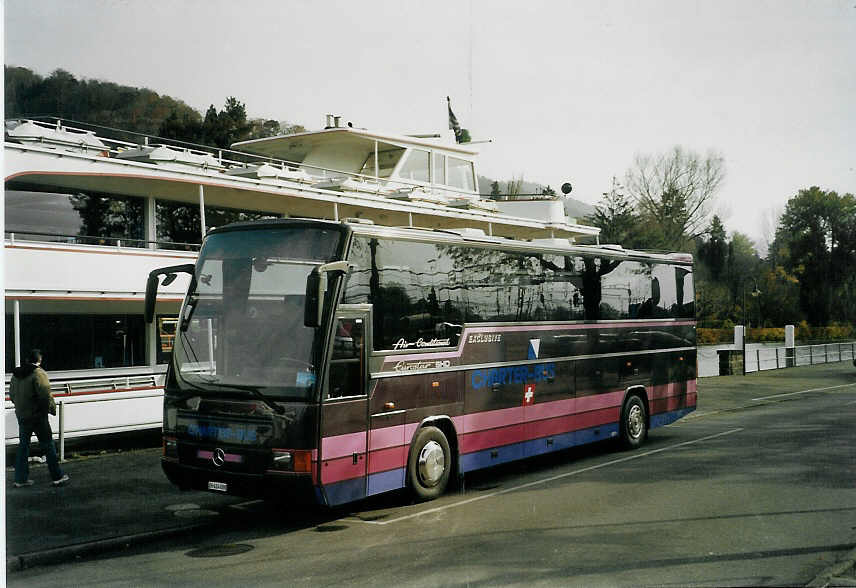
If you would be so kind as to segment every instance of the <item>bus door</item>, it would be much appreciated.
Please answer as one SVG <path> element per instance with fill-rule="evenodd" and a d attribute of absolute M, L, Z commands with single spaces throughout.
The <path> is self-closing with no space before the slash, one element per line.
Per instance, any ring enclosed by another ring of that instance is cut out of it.
<path fill-rule="evenodd" d="M 367 332 L 369 324 L 369 312 L 365 310 L 340 308 L 336 315 L 327 381 L 323 392 L 320 453 L 320 479 L 329 505 L 340 504 L 365 497 L 366 491 L 368 401 L 366 391 L 367 367 Z"/>
<path fill-rule="evenodd" d="M 407 460 L 408 448 L 405 444 L 405 404 L 413 405 L 413 389 L 415 385 L 412 378 L 398 378 L 382 378 L 369 390 L 369 420 L 368 443 L 369 450 L 368 465 L 367 494 L 371 495 L 404 487 L 405 483 L 405 467 Z"/>

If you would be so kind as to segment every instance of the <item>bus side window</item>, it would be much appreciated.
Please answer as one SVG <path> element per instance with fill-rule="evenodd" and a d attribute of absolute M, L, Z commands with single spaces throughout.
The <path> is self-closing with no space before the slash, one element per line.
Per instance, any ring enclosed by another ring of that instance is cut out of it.
<path fill-rule="evenodd" d="M 333 348 L 330 363 L 329 391 L 328 398 L 334 398 L 363 395 L 363 385 L 364 324 L 362 318 L 339 318 L 335 327 Z"/>

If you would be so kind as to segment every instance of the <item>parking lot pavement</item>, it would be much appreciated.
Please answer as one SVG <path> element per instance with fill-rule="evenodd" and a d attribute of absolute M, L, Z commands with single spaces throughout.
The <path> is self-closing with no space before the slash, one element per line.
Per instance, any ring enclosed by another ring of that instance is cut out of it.
<path fill-rule="evenodd" d="M 30 479 L 35 482 L 32 486 L 17 488 L 13 486 L 14 468 L 7 468 L 6 514 L 7 571 L 123 548 L 128 545 L 190 531 L 214 519 L 218 508 L 241 500 L 237 498 L 204 493 L 184 493 L 172 486 L 160 470 L 160 447 L 72 459 L 62 465 L 71 480 L 62 487 L 53 487 L 45 464 L 31 464 Z"/>
<path fill-rule="evenodd" d="M 217 520 L 216 514 L 228 505 L 244 502 L 241 498 L 196 492 L 182 492 L 171 485 L 161 471 L 159 462 L 160 448 L 149 448 L 72 459 L 63 465 L 71 480 L 63 487 L 52 487 L 46 465 L 36 463 L 30 468 L 34 486 L 13 488 L 13 468 L 6 470 L 7 492 L 6 496 L 7 570 L 11 571 L 124 548 L 131 545 L 188 532 Z M 848 362 L 737 376 L 703 378 L 698 381 L 699 397 L 698 409 L 684 420 L 709 417 L 724 412 L 774 402 L 793 400 L 814 390 L 823 391 L 856 386 L 856 369 Z M 837 571 L 838 575 L 853 574 L 852 566 Z"/>

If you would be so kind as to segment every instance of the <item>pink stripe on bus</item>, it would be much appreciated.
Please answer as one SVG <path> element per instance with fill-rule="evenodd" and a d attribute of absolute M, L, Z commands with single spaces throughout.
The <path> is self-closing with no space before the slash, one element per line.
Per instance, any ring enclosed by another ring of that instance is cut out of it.
<path fill-rule="evenodd" d="M 512 425 L 506 427 L 484 431 L 469 433 L 461 436 L 461 453 L 468 453 L 530 440 L 546 436 L 560 434 L 616 422 L 619 420 L 619 407 L 612 407 L 603 409 L 524 424 Z"/>
<path fill-rule="evenodd" d="M 350 456 L 354 453 L 365 453 L 366 449 L 366 431 L 361 431 L 330 437 L 326 437 L 322 439 L 321 448 L 321 458 L 324 460 L 334 459 L 345 456 Z"/>
<path fill-rule="evenodd" d="M 333 460 L 323 460 L 321 467 L 321 477 L 322 483 L 327 484 L 338 482 L 344 480 L 362 477 L 365 475 L 365 459 L 362 455 L 357 464 L 353 464 L 352 456 Z"/>
<path fill-rule="evenodd" d="M 463 416 L 464 425 L 463 429 L 459 428 L 459 432 L 468 433 L 503 427 L 524 422 L 541 420 L 618 406 L 623 399 L 624 391 L 617 391 L 601 394 L 549 402 L 538 404 L 536 391 L 536 403 L 526 407 L 516 407 L 471 414 Z"/>
<path fill-rule="evenodd" d="M 405 466 L 407 461 L 407 447 L 403 446 L 389 448 L 372 452 L 369 457 L 369 474 L 400 468 Z"/>
<path fill-rule="evenodd" d="M 582 412 L 616 406 L 620 405 L 624 398 L 625 393 L 624 389 L 595 395 L 583 396 L 577 398 L 576 412 Z M 536 391 L 536 402 L 537 400 L 537 389 Z"/>
<path fill-rule="evenodd" d="M 369 434 L 369 451 L 375 451 L 391 447 L 401 446 L 405 441 L 406 425 L 396 425 L 388 427 L 376 429 L 372 429 Z"/>
<path fill-rule="evenodd" d="M 603 425 L 609 423 L 617 422 L 619 418 L 619 407 L 613 407 L 594 411 L 530 423 L 528 438 L 533 439 L 552 435 L 556 435 Z"/>
<path fill-rule="evenodd" d="M 462 435 L 460 439 L 460 449 L 461 453 L 467 453 L 493 447 L 501 446 L 519 442 L 526 440 L 526 425 L 522 424 L 517 424 L 504 427 Z"/>
<path fill-rule="evenodd" d="M 537 403 L 537 389 L 535 395 L 535 403 L 525 407 L 524 416 L 524 421 L 535 421 L 558 416 L 572 414 L 578 411 L 578 402 L 583 399 L 572 398 L 556 401 L 541 403 Z"/>
<path fill-rule="evenodd" d="M 506 426 L 523 421 L 523 406 L 468 414 L 463 416 L 464 425 L 463 432 L 467 432 L 491 429 Z"/>

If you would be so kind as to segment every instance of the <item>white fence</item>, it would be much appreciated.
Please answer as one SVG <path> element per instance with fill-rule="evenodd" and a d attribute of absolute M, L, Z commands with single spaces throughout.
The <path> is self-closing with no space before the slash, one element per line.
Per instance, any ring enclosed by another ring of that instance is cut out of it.
<path fill-rule="evenodd" d="M 756 347 L 752 349 L 747 349 L 746 366 L 746 372 L 763 371 L 788 367 L 795 367 L 845 361 L 852 361 L 856 355 L 856 342 L 842 342 L 800 346 L 790 348 L 784 347 Z M 790 362 L 788 358 L 793 358 Z"/>
<path fill-rule="evenodd" d="M 64 459 L 65 439 L 162 427 L 163 374 L 147 374 L 149 375 L 111 377 L 82 380 L 59 381 L 52 384 L 52 391 L 57 401 L 57 415 L 49 417 L 54 436 L 59 442 L 60 458 Z M 17 422 L 11 401 L 5 400 L 5 445 L 17 445 L 19 441 Z"/>

